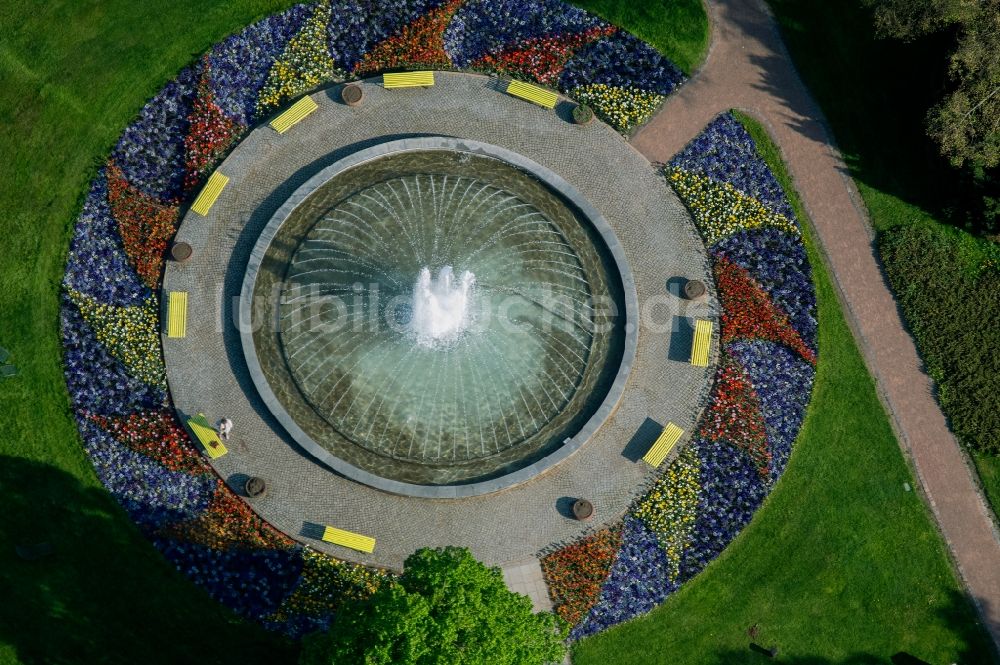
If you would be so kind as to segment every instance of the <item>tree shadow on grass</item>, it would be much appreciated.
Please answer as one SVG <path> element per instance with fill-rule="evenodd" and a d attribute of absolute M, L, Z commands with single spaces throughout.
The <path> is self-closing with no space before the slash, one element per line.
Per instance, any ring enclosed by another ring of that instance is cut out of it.
<path fill-rule="evenodd" d="M 947 87 L 948 53 L 953 49 L 954 33 L 948 30 L 909 42 L 876 37 L 872 10 L 853 0 L 804 3 L 791 0 L 768 0 L 780 23 L 781 39 L 790 46 L 795 58 L 794 64 L 827 118 L 819 119 L 816 108 L 801 94 L 795 70 L 785 65 L 780 46 L 776 57 L 752 57 L 764 75 L 754 86 L 786 101 L 790 112 L 771 120 L 784 124 L 810 140 L 822 143 L 834 132 L 850 176 L 880 192 L 890 194 L 946 222 L 961 225 L 968 219 L 964 211 L 981 196 L 965 172 L 952 168 L 925 131 L 926 114 L 943 96 Z M 761 12 L 734 12 L 733 17 L 750 38 L 777 43 L 770 23 Z"/>
<path fill-rule="evenodd" d="M 4 501 L 0 524 L 0 642 L 11 646 L 22 663 L 97 663 L 293 663 L 297 658 L 297 647 L 285 639 L 240 620 L 179 573 L 145 540 L 107 493 L 98 487 L 86 486 L 70 474 L 46 464 L 0 455 L 0 494 Z M 51 543 L 52 553 L 27 561 L 16 553 L 16 545 L 33 545 Z"/>
<path fill-rule="evenodd" d="M 874 654 L 860 651 L 845 658 L 833 659 L 825 657 L 795 654 L 795 645 L 777 643 L 778 652 L 774 659 L 764 655 L 761 646 L 769 648 L 772 644 L 765 635 L 754 646 L 749 640 L 745 650 L 728 650 L 714 654 L 714 660 L 706 661 L 717 665 L 781 663 L 787 665 L 934 665 L 940 663 L 979 664 L 1000 663 L 1000 659 L 976 615 L 968 597 L 963 593 L 952 590 L 936 613 L 942 625 L 954 635 L 960 647 L 958 652 L 947 655 L 947 661 L 942 661 L 940 655 L 925 654 L 917 636 L 902 636 L 902 642 L 886 653 Z M 985 601 L 979 600 L 985 613 L 989 608 Z"/>

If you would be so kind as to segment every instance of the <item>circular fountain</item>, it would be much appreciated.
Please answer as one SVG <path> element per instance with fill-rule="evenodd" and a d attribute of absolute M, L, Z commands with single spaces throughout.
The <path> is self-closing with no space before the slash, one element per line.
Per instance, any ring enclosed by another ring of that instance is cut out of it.
<path fill-rule="evenodd" d="M 626 331 L 626 319 L 634 314 L 634 289 L 613 234 L 596 212 L 552 172 L 493 146 L 449 139 L 410 139 L 363 151 L 325 169 L 296 192 L 267 225 L 254 249 L 244 283 L 241 315 L 244 350 L 255 384 L 271 412 L 302 447 L 340 473 L 385 490 L 422 496 L 467 496 L 500 489 L 530 478 L 574 452 L 610 413 L 623 388 L 634 335 Z"/>

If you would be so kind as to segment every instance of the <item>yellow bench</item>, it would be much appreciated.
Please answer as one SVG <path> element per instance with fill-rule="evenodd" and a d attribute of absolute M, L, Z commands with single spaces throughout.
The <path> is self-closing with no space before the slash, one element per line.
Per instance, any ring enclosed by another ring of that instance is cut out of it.
<path fill-rule="evenodd" d="M 713 325 L 711 321 L 707 320 L 698 320 L 696 324 L 690 362 L 693 366 L 707 367 L 708 361 L 711 344 Z"/>
<path fill-rule="evenodd" d="M 202 216 L 206 216 L 213 205 L 229 181 L 228 177 L 218 172 L 214 172 L 210 177 L 204 187 L 191 207 L 192 210 Z"/>
<path fill-rule="evenodd" d="M 225 455 L 228 451 L 220 439 L 216 430 L 208 422 L 204 414 L 200 413 L 196 416 L 188 419 L 187 423 L 191 430 L 204 448 L 206 453 L 210 458 L 215 459 Z"/>
<path fill-rule="evenodd" d="M 270 122 L 270 126 L 280 134 L 283 134 L 306 117 L 317 109 L 318 105 L 309 96 L 305 96 L 275 118 Z"/>
<path fill-rule="evenodd" d="M 671 422 L 666 425 L 662 432 L 653 445 L 643 458 L 643 461 L 655 468 L 661 464 L 683 434 L 683 430 Z"/>
<path fill-rule="evenodd" d="M 167 326 L 167 338 L 184 338 L 186 335 L 186 325 L 188 296 L 188 292 L 169 292 L 168 297 Z"/>
<path fill-rule="evenodd" d="M 326 526 L 322 536 L 323 541 L 331 543 L 367 553 L 372 553 L 376 542 L 374 538 L 335 528 L 330 526 Z"/>
<path fill-rule="evenodd" d="M 435 85 L 434 71 L 415 71 L 413 72 L 387 73 L 383 74 L 383 87 L 387 89 L 396 88 L 419 87 L 427 87 Z"/>
<path fill-rule="evenodd" d="M 515 80 L 512 80 L 508 86 L 506 91 L 510 94 L 550 109 L 554 108 L 558 100 L 558 94 L 534 85 Z"/>

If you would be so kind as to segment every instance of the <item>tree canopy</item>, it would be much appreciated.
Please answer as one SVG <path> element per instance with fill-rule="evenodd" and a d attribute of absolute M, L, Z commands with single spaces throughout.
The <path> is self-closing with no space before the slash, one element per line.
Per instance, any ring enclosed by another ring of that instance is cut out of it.
<path fill-rule="evenodd" d="M 958 46 L 950 56 L 949 73 L 955 87 L 944 99 L 929 110 L 927 121 L 928 133 L 938 144 L 942 153 L 957 167 L 967 163 L 983 168 L 993 168 L 1000 165 L 1000 0 L 864 0 L 875 9 L 875 25 L 880 35 L 908 40 L 953 26 L 958 30 Z"/>
<path fill-rule="evenodd" d="M 542 665 L 561 662 L 565 654 L 566 626 L 552 613 L 533 613 L 530 599 L 508 590 L 499 569 L 483 566 L 466 548 L 449 547 L 441 549 L 421 549 L 406 559 L 402 576 L 396 581 L 384 585 L 368 599 L 348 601 L 337 614 L 328 633 L 307 639 L 302 656 L 303 665 L 354 663 L 374 665 Z"/>

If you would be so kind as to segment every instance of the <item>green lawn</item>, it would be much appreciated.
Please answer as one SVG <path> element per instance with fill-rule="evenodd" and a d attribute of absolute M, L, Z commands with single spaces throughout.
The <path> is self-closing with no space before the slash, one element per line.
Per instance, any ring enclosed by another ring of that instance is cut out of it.
<path fill-rule="evenodd" d="M 0 492 L 5 504 L 0 514 L 0 662 L 49 663 L 118 662 L 295 662 L 298 648 L 240 621 L 180 575 L 147 542 L 99 484 L 83 452 L 69 410 L 60 363 L 57 298 L 70 229 L 90 179 L 120 133 L 144 102 L 181 68 L 225 34 L 290 3 L 259 0 L 147 2 L 121 0 L 49 0 L 43 3 L 3 3 L 0 10 L 0 225 L 0 345 L 9 350 L 22 375 L 0 382 L 0 431 L 4 432 L 0 463 Z M 55 542 L 59 551 L 50 559 L 28 564 L 14 557 L 13 544 L 42 540 Z"/>
<path fill-rule="evenodd" d="M 856 0 L 768 0 L 799 71 L 824 111 L 877 231 L 884 233 L 899 225 L 965 226 L 961 198 L 967 189 L 962 177 L 948 166 L 924 132 L 923 122 L 927 109 L 941 98 L 946 56 L 951 47 L 949 34 L 925 37 L 908 44 L 875 38 L 870 13 Z M 1000 516 L 1000 456 L 972 455 L 993 510 Z M 996 244 L 960 230 L 950 235 L 957 252 L 971 258 L 998 251 Z M 1000 344 L 1000 322 L 983 322 L 974 318 L 967 322 L 991 347 Z M 939 325 L 936 318 L 916 322 L 916 311 L 903 311 L 912 327 Z M 931 364 L 960 365 L 960 358 L 945 356 L 927 359 Z M 995 409 L 998 390 L 987 390 L 994 396 L 985 408 Z M 939 316 L 952 315 L 945 306 Z M 968 393 L 965 399 L 975 402 L 977 398 Z M 932 350 L 921 347 L 922 355 Z M 1000 377 L 992 385 L 1000 386 Z"/>
<path fill-rule="evenodd" d="M 915 485 L 836 299 L 836 295 L 806 223 L 806 238 L 818 290 L 820 360 L 812 404 L 785 474 L 745 532 L 708 569 L 649 615 L 577 644 L 574 665 L 604 664 L 629 653 L 629 663 L 719 663 L 757 663 L 765 660 L 748 650 L 747 627 L 759 624 L 759 642 L 780 647 L 780 662 L 811 664 L 886 662 L 896 652 L 905 651 L 932 663 L 986 663 L 992 658 L 991 646 L 959 586 L 927 508 L 917 493 L 904 491 L 904 483 Z M 760 124 L 747 122 L 766 159 L 791 196 L 798 216 L 806 219 L 776 150 Z"/>

